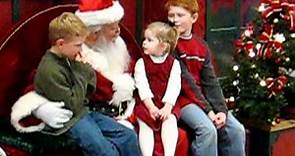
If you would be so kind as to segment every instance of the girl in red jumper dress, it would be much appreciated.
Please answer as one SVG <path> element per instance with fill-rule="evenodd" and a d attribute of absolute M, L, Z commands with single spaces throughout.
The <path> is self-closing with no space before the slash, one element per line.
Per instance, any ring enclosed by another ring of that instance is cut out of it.
<path fill-rule="evenodd" d="M 165 23 L 159 22 L 149 24 L 144 34 L 145 39 L 142 45 L 144 52 L 144 56 L 138 60 L 135 66 L 135 71 L 134 75 L 137 89 L 138 89 L 139 98 L 137 98 L 137 104 L 135 108 L 135 113 L 138 119 L 139 127 L 139 140 L 140 146 L 143 156 L 152 156 L 155 143 L 154 144 L 155 136 L 160 136 L 163 144 L 165 156 L 174 156 L 178 136 L 177 123 L 177 119 L 179 115 L 179 108 L 175 104 L 181 88 L 181 71 L 179 62 L 170 55 L 169 54 L 174 50 L 178 36 L 176 29 Z M 154 135 L 154 133 L 160 133 L 160 135 Z"/>

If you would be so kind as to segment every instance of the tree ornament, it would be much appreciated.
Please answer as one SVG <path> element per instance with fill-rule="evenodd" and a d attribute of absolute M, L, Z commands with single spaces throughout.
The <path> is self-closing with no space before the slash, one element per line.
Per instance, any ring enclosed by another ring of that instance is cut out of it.
<path fill-rule="evenodd" d="M 255 53 L 253 50 L 251 50 L 248 55 L 250 58 L 254 58 L 256 54 Z"/>
<path fill-rule="evenodd" d="M 257 78 L 255 79 L 259 78 L 259 74 L 257 72 L 254 76 L 254 78 Z"/>
<path fill-rule="evenodd" d="M 237 86 L 239 84 L 239 80 L 235 80 L 234 82 L 233 80 L 233 86 Z"/>
<path fill-rule="evenodd" d="M 233 71 L 238 71 L 239 70 L 239 66 L 238 65 L 234 65 L 233 67 Z"/>
<path fill-rule="evenodd" d="M 263 80 L 261 80 L 259 84 L 261 85 L 259 86 L 265 87 L 266 86 L 266 82 Z"/>

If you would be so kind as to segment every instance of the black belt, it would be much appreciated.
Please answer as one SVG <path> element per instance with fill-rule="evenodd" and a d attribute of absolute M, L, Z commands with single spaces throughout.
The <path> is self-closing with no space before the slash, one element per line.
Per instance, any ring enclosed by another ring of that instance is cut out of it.
<path fill-rule="evenodd" d="M 90 107 L 92 111 L 97 111 L 101 113 L 111 117 L 115 117 L 121 115 L 123 115 L 127 108 L 128 101 L 125 101 L 121 102 L 118 106 L 104 102 L 100 102 L 92 103 L 91 106 L 93 107 Z"/>

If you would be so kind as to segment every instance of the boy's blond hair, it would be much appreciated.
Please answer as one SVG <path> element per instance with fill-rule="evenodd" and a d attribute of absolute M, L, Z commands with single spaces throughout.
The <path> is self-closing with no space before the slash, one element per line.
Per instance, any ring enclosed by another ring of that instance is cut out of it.
<path fill-rule="evenodd" d="M 55 18 L 50 22 L 49 27 L 49 40 L 52 44 L 53 43 L 57 40 L 62 38 L 68 40 L 70 40 L 75 37 L 86 36 L 87 36 L 88 32 L 88 29 L 86 25 L 74 14 L 70 12 L 64 12 L 59 16 Z"/>
<path fill-rule="evenodd" d="M 197 0 L 168 0 L 165 4 L 165 9 L 167 9 L 168 10 L 170 6 L 176 6 L 181 7 L 189 11 L 192 15 L 196 13 L 198 13 L 199 9 L 199 6 Z"/>
<path fill-rule="evenodd" d="M 168 43 L 166 50 L 166 52 L 173 52 L 176 46 L 177 41 L 179 36 L 177 30 L 168 24 L 167 23 L 159 22 L 154 22 L 148 25 L 146 30 L 150 30 L 160 42 L 161 43 Z"/>

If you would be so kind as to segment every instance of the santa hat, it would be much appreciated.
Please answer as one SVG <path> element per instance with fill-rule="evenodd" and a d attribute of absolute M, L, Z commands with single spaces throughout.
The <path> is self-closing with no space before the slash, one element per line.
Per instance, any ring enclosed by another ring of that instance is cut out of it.
<path fill-rule="evenodd" d="M 118 21 L 123 17 L 124 13 L 123 7 L 120 5 L 119 1 L 113 0 L 80 0 L 79 9 L 74 13 L 88 26 L 94 26 L 99 25 L 112 23 Z"/>

